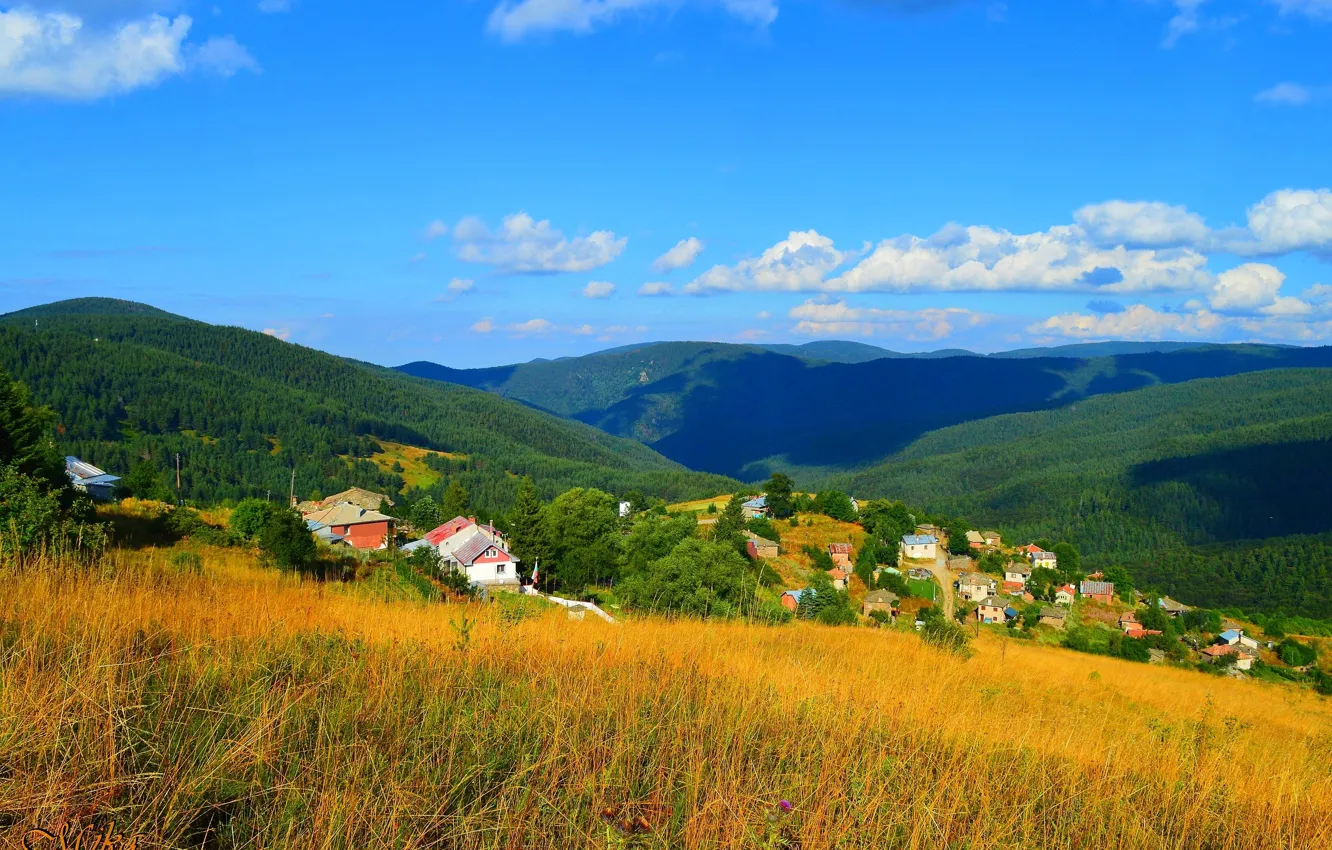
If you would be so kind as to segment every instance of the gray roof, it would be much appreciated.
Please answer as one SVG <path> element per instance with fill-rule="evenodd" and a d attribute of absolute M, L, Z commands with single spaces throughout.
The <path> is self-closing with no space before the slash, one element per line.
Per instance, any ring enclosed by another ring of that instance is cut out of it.
<path fill-rule="evenodd" d="M 893 603 L 899 601 L 898 595 L 886 590 L 875 590 L 866 595 L 865 600 L 866 603 Z"/>
<path fill-rule="evenodd" d="M 980 602 L 978 605 L 988 607 L 1004 608 L 1007 604 L 1006 602 L 994 596 L 989 596 Z"/>
<path fill-rule="evenodd" d="M 1080 593 L 1084 595 L 1101 594 L 1106 594 L 1113 595 L 1115 590 L 1113 583 L 1104 581 L 1089 581 L 1085 580 L 1081 582 Z"/>
<path fill-rule="evenodd" d="M 1057 619 L 1063 619 L 1066 617 L 1066 613 L 1063 609 L 1047 606 L 1043 606 L 1039 615 L 1043 618 L 1047 617 Z"/>
<path fill-rule="evenodd" d="M 464 566 L 470 566 L 483 554 L 491 548 L 495 548 L 507 555 L 510 554 L 483 533 L 477 531 L 451 553 L 450 559 Z"/>
<path fill-rule="evenodd" d="M 908 546 L 917 545 L 938 544 L 938 539 L 932 535 L 905 535 L 902 539 L 903 543 Z"/>
<path fill-rule="evenodd" d="M 112 484 L 120 480 L 119 476 L 110 475 L 103 470 L 74 456 L 65 456 L 66 473 L 74 483 L 84 485 Z"/>

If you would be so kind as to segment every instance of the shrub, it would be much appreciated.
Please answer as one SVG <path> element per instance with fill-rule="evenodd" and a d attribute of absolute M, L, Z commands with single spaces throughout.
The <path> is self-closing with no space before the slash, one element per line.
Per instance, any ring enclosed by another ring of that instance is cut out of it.
<path fill-rule="evenodd" d="M 197 574 L 202 573 L 202 560 L 197 553 L 189 550 L 181 550 L 172 553 L 169 558 L 169 563 L 179 571 Z"/>
<path fill-rule="evenodd" d="M 260 537 L 260 548 L 280 566 L 285 569 L 304 569 L 312 565 L 316 559 L 317 551 L 315 542 L 302 517 L 293 510 L 283 510 L 275 513 L 264 527 Z"/>
<path fill-rule="evenodd" d="M 928 644 L 941 650 L 964 656 L 970 656 L 970 635 L 963 627 L 940 616 L 927 616 L 921 632 L 922 639 Z"/>

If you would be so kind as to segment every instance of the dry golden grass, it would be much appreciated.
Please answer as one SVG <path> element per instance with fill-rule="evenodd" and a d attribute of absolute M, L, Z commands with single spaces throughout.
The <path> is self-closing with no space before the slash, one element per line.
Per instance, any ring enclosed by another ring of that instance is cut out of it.
<path fill-rule="evenodd" d="M 796 805 L 790 825 L 804 850 L 819 848 L 1325 848 L 1332 842 L 1332 703 L 1303 690 L 1093 657 L 983 635 L 970 659 L 939 653 L 910 634 L 881 630 L 640 620 L 614 625 L 547 614 L 525 620 L 492 607 L 378 601 L 357 587 L 304 583 L 261 568 L 236 551 L 205 551 L 202 574 L 173 567 L 169 552 L 113 553 L 91 571 L 51 565 L 0 578 L 0 842 L 35 824 L 102 814 L 168 847 L 566 848 L 607 846 L 597 814 L 606 805 L 628 805 L 652 821 L 651 848 L 760 848 L 765 813 L 781 797 Z"/>
<path fill-rule="evenodd" d="M 426 456 L 434 454 L 455 460 L 466 459 L 466 454 L 447 452 L 438 452 L 422 448 L 375 438 L 382 450 L 373 454 L 369 459 L 386 472 L 392 472 L 394 463 L 399 463 L 404 470 L 399 473 L 404 481 L 403 492 L 413 487 L 427 488 L 437 482 L 441 477 L 440 473 L 430 468 L 424 461 Z"/>

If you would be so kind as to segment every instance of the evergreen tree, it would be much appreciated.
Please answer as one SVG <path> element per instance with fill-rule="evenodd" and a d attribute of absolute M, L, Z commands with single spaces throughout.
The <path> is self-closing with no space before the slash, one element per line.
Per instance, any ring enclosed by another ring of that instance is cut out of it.
<path fill-rule="evenodd" d="M 541 515 L 542 505 L 530 476 L 525 476 L 519 485 L 513 509 L 509 512 L 510 540 L 512 552 L 522 562 L 524 571 L 529 575 L 536 564 L 537 560 L 546 553 L 541 536 Z"/>
<path fill-rule="evenodd" d="M 767 504 L 771 514 L 775 518 L 783 518 L 790 517 L 794 510 L 792 497 L 794 484 L 790 477 L 780 472 L 774 472 L 764 486 Z"/>
<path fill-rule="evenodd" d="M 440 508 L 440 514 L 448 520 L 459 516 L 467 517 L 470 506 L 470 500 L 468 492 L 457 479 L 451 481 Z"/>
<path fill-rule="evenodd" d="M 713 526 L 710 538 L 713 542 L 729 546 L 734 549 L 740 550 L 745 546 L 743 510 L 744 497 L 737 493 L 731 498 Z"/>
<path fill-rule="evenodd" d="M 440 507 L 431 496 L 427 495 L 417 501 L 411 508 L 410 521 L 417 533 L 423 535 L 438 526 L 447 519 L 451 519 L 458 514 L 451 514 L 446 518 Z"/>

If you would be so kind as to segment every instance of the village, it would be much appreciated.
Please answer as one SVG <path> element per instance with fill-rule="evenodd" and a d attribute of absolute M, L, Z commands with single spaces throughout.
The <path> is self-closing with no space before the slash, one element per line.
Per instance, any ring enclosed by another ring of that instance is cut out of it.
<path fill-rule="evenodd" d="M 965 546 L 955 543 L 946 527 L 924 522 L 899 538 L 896 548 L 878 549 L 871 566 L 865 560 L 866 534 L 858 523 L 810 513 L 790 518 L 781 534 L 764 493 L 743 502 L 745 554 L 779 580 L 772 592 L 792 619 L 808 618 L 814 583 L 831 585 L 865 626 L 922 631 L 933 619 L 965 626 L 973 636 L 985 633 L 1156 663 L 1192 663 L 1234 676 L 1249 674 L 1259 662 L 1280 667 L 1308 667 L 1314 659 L 1284 652 L 1283 635 L 1258 638 L 1252 625 L 1193 608 L 1168 597 L 1120 587 L 1100 571 L 1080 576 L 1076 565 L 1061 565 L 1059 554 L 1033 542 L 1009 547 L 996 530 L 965 530 Z M 395 551 L 405 556 L 426 555 L 432 580 L 452 577 L 476 599 L 507 592 L 541 597 L 566 609 L 573 620 L 591 614 L 609 621 L 625 614 L 619 605 L 589 594 L 556 595 L 539 591 L 540 564 L 523 565 L 501 527 L 473 516 L 454 516 L 426 530 L 390 513 L 395 503 L 388 495 L 354 487 L 321 499 L 293 503 L 316 542 L 327 549 L 364 553 Z M 71 456 L 65 463 L 73 486 L 100 501 L 113 500 L 119 478 Z M 730 497 L 722 497 L 667 507 L 668 515 L 693 514 L 704 532 Z M 621 500 L 617 514 L 627 524 L 633 520 L 634 505 Z M 858 515 L 861 501 L 849 498 L 851 510 Z"/>

